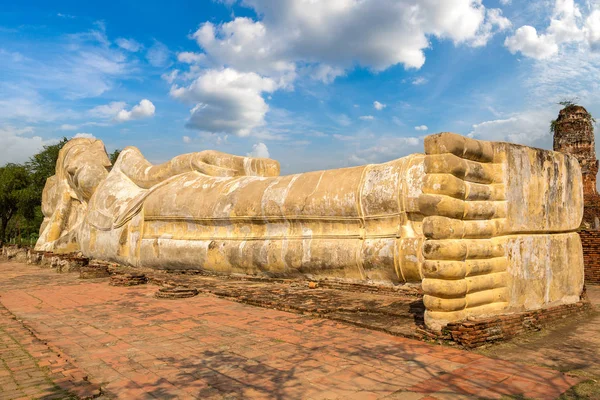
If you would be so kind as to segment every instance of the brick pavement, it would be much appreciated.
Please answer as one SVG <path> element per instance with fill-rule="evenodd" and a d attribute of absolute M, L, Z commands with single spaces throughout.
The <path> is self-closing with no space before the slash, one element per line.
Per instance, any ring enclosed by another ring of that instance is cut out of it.
<path fill-rule="evenodd" d="M 34 336 L 11 314 L 4 307 L 0 306 L 0 399 L 19 399 L 42 398 L 46 400 L 76 398 L 92 398 L 100 395 L 100 386 L 89 383 L 84 373 L 76 368 L 62 353 L 54 351 Z"/>
<path fill-rule="evenodd" d="M 0 262 L 0 302 L 41 340 L 61 352 L 94 383 L 101 384 L 105 397 L 128 399 L 242 398 L 297 399 L 375 399 L 379 398 L 420 399 L 499 398 L 510 395 L 547 399 L 555 398 L 580 380 L 553 370 L 492 359 L 476 354 L 447 347 L 437 346 L 331 321 L 246 305 L 206 295 L 180 300 L 157 299 L 152 296 L 158 287 L 149 285 L 128 288 L 109 286 L 108 279 L 82 281 L 74 274 L 58 275 L 51 271 L 16 263 Z"/>

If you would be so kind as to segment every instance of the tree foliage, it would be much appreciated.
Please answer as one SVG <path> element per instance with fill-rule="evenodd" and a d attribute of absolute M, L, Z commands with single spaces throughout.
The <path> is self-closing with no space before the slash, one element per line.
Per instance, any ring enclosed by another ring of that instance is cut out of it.
<path fill-rule="evenodd" d="M 26 164 L 26 166 L 31 175 L 33 194 L 40 198 L 47 179 L 55 174 L 55 167 L 59 152 L 68 141 L 64 136 L 58 143 L 51 145 L 47 145 L 43 147 L 42 151 L 32 156 Z"/>
<path fill-rule="evenodd" d="M 109 154 L 109 158 L 112 164 L 114 165 L 118 158 L 121 152 L 121 149 L 117 149 L 113 152 Z"/>
<path fill-rule="evenodd" d="M 6 241 L 10 237 L 20 236 L 29 239 L 37 236 L 43 217 L 41 209 L 41 196 L 47 179 L 55 174 L 55 168 L 59 152 L 67 142 L 68 138 L 62 138 L 57 144 L 44 146 L 40 152 L 32 156 L 24 165 L 14 164 L 8 164 L 0 168 L 0 242 Z"/>
<path fill-rule="evenodd" d="M 31 181 L 27 168 L 21 165 L 15 164 L 8 164 L 0 168 L 0 242 L 6 241 L 6 232 L 9 223 L 16 214 L 21 210 L 27 207 L 27 201 L 28 195 L 26 193 L 30 185 Z"/>

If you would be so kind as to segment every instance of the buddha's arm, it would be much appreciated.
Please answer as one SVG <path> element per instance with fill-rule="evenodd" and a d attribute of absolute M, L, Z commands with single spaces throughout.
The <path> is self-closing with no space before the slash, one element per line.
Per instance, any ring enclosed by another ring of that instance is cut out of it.
<path fill-rule="evenodd" d="M 205 151 L 180 155 L 163 164 L 154 165 L 147 161 L 138 149 L 134 147 L 127 147 L 121 154 L 116 166 L 138 186 L 147 189 L 173 176 L 192 171 L 196 171 L 211 176 L 231 177 L 244 175 L 275 176 L 279 174 L 279 164 L 273 160 L 234 156 L 224 153 L 213 151 Z"/>

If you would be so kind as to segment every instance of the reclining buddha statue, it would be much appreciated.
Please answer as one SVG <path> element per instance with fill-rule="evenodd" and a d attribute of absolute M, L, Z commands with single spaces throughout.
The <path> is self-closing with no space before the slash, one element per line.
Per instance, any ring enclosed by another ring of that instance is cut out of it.
<path fill-rule="evenodd" d="M 581 243 L 577 231 L 583 215 L 582 175 L 577 160 L 569 155 L 507 143 L 480 141 L 450 133 L 442 133 L 424 138 L 425 154 L 416 154 L 380 164 L 280 176 L 278 162 L 270 159 L 241 157 L 214 151 L 183 154 L 161 165 L 151 165 L 134 146 L 124 149 L 112 167 L 101 140 L 83 138 L 71 139 L 60 152 L 55 175 L 47 180 L 42 202 L 45 217 L 36 249 L 58 253 L 81 252 L 87 257 L 158 269 L 193 269 L 225 274 L 238 273 L 276 277 L 302 277 L 393 285 L 419 281 L 423 287 L 427 326 L 434 329 L 468 317 L 534 309 L 577 302 L 583 287 L 583 264 Z"/>

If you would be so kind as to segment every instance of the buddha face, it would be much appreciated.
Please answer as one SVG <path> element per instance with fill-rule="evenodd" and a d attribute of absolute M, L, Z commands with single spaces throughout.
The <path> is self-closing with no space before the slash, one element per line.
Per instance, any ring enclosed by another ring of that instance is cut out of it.
<path fill-rule="evenodd" d="M 64 168 L 66 172 L 66 178 L 70 186 L 80 198 L 86 201 L 89 200 L 100 184 L 106 178 L 111 167 L 111 164 L 103 144 L 100 140 L 82 139 L 88 142 L 77 143 L 68 150 L 64 162 Z"/>

